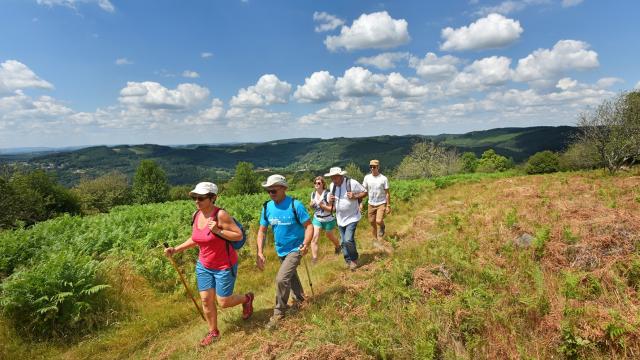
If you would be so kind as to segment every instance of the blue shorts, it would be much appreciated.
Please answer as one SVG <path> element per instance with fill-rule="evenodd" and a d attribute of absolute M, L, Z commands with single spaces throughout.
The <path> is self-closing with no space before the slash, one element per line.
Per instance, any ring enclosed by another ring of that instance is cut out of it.
<path fill-rule="evenodd" d="M 231 269 L 217 270 L 209 269 L 203 266 L 200 261 L 197 261 L 195 270 L 197 279 L 198 289 L 200 291 L 205 291 L 211 289 L 215 289 L 216 295 L 222 297 L 227 297 L 233 294 L 236 278 L 233 274 L 234 273 L 237 274 L 237 270 L 238 264 L 236 263 L 233 267 L 233 273 L 232 273 Z"/>
<path fill-rule="evenodd" d="M 318 220 L 315 216 L 312 220 L 312 225 L 316 227 L 320 227 L 322 229 L 326 231 L 331 231 L 336 225 L 336 220 L 334 219 L 330 221 L 322 222 Z"/>

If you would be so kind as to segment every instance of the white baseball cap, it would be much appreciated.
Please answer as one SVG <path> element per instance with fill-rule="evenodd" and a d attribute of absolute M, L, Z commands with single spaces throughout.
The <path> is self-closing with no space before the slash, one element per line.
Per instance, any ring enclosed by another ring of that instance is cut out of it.
<path fill-rule="evenodd" d="M 193 194 L 199 195 L 216 194 L 218 193 L 218 188 L 216 184 L 209 182 L 201 182 L 196 185 L 194 189 L 190 191 L 190 195 Z"/>

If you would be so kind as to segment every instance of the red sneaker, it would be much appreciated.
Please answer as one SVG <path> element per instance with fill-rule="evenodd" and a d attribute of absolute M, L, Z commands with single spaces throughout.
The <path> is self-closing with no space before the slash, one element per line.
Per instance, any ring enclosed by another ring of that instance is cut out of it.
<path fill-rule="evenodd" d="M 246 294 L 245 295 L 247 299 L 247 302 L 242 304 L 243 309 L 242 320 L 246 320 L 250 318 L 253 312 L 253 307 L 254 293 L 250 292 Z"/>
<path fill-rule="evenodd" d="M 220 336 L 219 330 L 215 329 L 217 330 L 210 331 L 200 342 L 200 346 L 207 346 L 214 342 L 219 340 Z"/>

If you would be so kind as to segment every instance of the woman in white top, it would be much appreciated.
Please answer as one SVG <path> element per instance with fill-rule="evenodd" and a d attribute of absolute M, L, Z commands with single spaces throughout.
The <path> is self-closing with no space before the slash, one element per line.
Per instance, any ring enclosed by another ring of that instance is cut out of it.
<path fill-rule="evenodd" d="M 333 230 L 336 225 L 336 220 L 331 211 L 333 211 L 327 201 L 329 193 L 326 187 L 325 181 L 323 177 L 319 176 L 314 179 L 314 190 L 310 196 L 310 205 L 314 212 L 312 223 L 314 230 L 311 245 L 312 261 L 313 263 L 317 262 L 318 252 L 318 240 L 320 235 L 320 231 L 324 230 L 326 235 L 334 245 L 336 254 L 341 253 L 341 248 Z"/>

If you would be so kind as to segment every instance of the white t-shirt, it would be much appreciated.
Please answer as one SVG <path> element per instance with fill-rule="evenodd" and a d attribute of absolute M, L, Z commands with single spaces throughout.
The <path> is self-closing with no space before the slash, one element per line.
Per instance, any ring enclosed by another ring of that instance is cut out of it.
<path fill-rule="evenodd" d="M 337 187 L 335 193 L 333 191 L 334 185 L 332 182 L 329 189 L 331 194 L 332 193 L 336 196 L 335 205 L 337 224 L 340 226 L 346 226 L 352 223 L 360 220 L 361 216 L 357 199 L 349 199 L 347 196 L 347 192 L 346 181 L 343 181 L 341 185 Z M 356 193 L 364 192 L 366 191 L 362 185 L 357 181 L 353 179 L 349 179 L 351 186 L 351 192 Z"/>
<path fill-rule="evenodd" d="M 364 188 L 368 191 L 368 198 L 369 196 L 368 204 L 375 206 L 380 205 L 386 203 L 386 194 L 385 190 L 389 189 L 389 185 L 387 177 L 379 173 L 378 176 L 373 176 L 372 174 L 368 174 L 364 177 L 363 184 Z"/>

